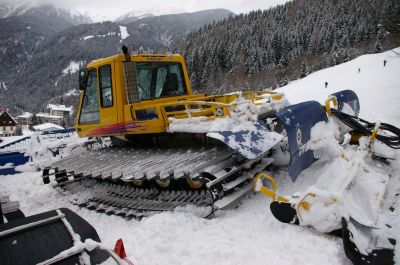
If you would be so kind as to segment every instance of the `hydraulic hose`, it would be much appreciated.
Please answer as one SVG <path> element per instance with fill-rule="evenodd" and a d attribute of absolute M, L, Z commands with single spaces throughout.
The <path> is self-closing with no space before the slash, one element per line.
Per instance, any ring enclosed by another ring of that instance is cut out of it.
<path fill-rule="evenodd" d="M 345 113 L 337 110 L 338 109 L 331 108 L 331 113 L 342 122 L 355 131 L 367 136 L 371 136 L 375 127 L 376 123 L 371 123 L 367 121 L 362 119 Z M 400 149 L 400 129 L 392 125 L 384 123 L 380 123 L 379 130 L 388 132 L 389 134 L 384 135 L 378 133 L 375 138 L 390 147 L 394 149 Z"/>

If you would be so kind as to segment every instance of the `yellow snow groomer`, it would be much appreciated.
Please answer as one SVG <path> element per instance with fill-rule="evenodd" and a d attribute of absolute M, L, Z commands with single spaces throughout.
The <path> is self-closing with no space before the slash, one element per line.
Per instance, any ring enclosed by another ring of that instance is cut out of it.
<path fill-rule="evenodd" d="M 269 129 L 276 111 L 289 105 L 283 94 L 266 91 L 242 92 L 220 95 L 193 94 L 183 56 L 177 55 L 149 54 L 131 55 L 124 46 L 123 53 L 92 61 L 80 73 L 79 87 L 81 91 L 79 109 L 76 120 L 76 131 L 80 137 L 110 137 L 112 146 L 67 157 L 47 168 L 44 173 L 45 177 L 54 174 L 59 185 L 75 194 L 74 200 L 77 204 L 107 213 L 139 218 L 155 212 L 171 210 L 179 206 L 194 205 L 209 209 L 204 215 L 209 215 L 217 209 L 228 209 L 234 207 L 251 190 L 254 175 L 269 165 L 272 161 L 268 157 L 269 151 L 281 141 L 284 136 Z"/>

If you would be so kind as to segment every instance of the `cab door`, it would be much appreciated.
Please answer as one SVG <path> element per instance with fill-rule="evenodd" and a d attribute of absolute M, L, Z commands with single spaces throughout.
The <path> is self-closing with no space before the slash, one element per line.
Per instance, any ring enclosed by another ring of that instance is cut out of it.
<path fill-rule="evenodd" d="M 91 68 L 87 70 L 87 73 L 85 85 L 85 89 L 81 93 L 80 105 L 80 109 L 78 115 L 77 126 L 77 131 L 80 137 L 91 136 L 90 132 L 94 130 L 99 126 L 100 122 L 99 102 L 98 91 L 98 79 L 97 68 Z"/>
<path fill-rule="evenodd" d="M 120 135 L 120 126 L 118 123 L 118 116 L 116 100 L 116 95 L 115 82 L 113 76 L 114 71 L 113 66 L 115 65 L 110 63 L 94 68 L 88 70 L 86 87 L 83 96 L 81 109 L 79 115 L 78 126 L 78 132 L 80 136 L 99 136 Z"/>
<path fill-rule="evenodd" d="M 100 114 L 100 128 L 97 130 L 99 134 L 104 135 L 119 135 L 121 131 L 121 126 L 118 122 L 117 100 L 115 80 L 115 76 L 114 63 L 103 65 L 98 67 L 99 92 Z"/>

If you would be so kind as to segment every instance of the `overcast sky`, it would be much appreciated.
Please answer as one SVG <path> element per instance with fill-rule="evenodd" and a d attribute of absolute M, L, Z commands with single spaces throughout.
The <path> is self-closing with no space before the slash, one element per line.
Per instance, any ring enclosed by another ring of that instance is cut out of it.
<path fill-rule="evenodd" d="M 116 0 L 112 1 L 108 0 L 30 0 L 29 3 L 47 3 L 51 2 L 60 7 L 77 10 L 88 14 L 93 17 L 97 17 L 97 21 L 102 18 L 111 20 L 131 11 L 134 11 L 140 14 L 146 13 L 161 14 L 191 12 L 207 9 L 218 8 L 223 8 L 228 9 L 236 13 L 245 13 L 254 10 L 259 9 L 263 10 L 273 6 L 287 2 L 289 0 L 205 0 L 201 1 L 197 0 Z M 28 2 L 25 0 L 0 0 L 0 3 L 10 2 L 14 3 L 21 2 Z"/>

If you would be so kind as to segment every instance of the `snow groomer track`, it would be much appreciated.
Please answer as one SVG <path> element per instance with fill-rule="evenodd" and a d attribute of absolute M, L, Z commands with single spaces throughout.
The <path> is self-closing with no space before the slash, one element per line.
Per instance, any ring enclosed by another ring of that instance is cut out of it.
<path fill-rule="evenodd" d="M 225 147 L 208 147 L 185 149 L 170 148 L 166 149 L 136 149 L 111 147 L 89 152 L 64 158 L 43 171 L 43 178 L 45 183 L 49 183 L 50 177 L 55 179 L 56 183 L 67 195 L 71 195 L 72 202 L 86 208 L 109 214 L 114 214 L 129 218 L 141 218 L 159 212 L 173 210 L 177 207 L 192 205 L 206 209 L 201 215 L 205 217 L 210 216 L 215 210 L 224 209 L 230 209 L 236 206 L 245 195 L 252 191 L 253 178 L 256 173 L 262 170 L 271 163 L 272 159 L 260 158 L 249 161 Z"/>

